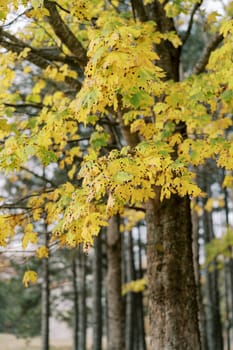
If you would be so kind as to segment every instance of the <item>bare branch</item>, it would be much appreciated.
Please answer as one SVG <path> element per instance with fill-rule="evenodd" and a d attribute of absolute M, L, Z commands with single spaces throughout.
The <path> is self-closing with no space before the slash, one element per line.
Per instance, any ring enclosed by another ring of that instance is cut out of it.
<path fill-rule="evenodd" d="M 14 202 L 10 203 L 2 203 L 4 204 L 0 205 L 0 209 L 14 209 L 18 208 L 27 209 L 31 209 L 31 208 L 21 205 L 22 202 L 33 197 L 39 197 L 41 194 L 53 192 L 55 190 L 53 189 L 43 189 L 40 191 L 36 192 L 32 192 L 27 195 L 24 196 L 18 199 Z"/>
<path fill-rule="evenodd" d="M 48 183 L 54 187 L 55 188 L 57 187 L 57 183 L 56 185 L 52 180 L 50 180 L 44 176 L 42 175 L 40 175 L 29 169 L 22 166 L 21 165 L 21 169 L 24 170 L 24 171 L 29 173 L 35 177 L 43 181 L 44 182 Z"/>
<path fill-rule="evenodd" d="M 212 52 L 213 51 L 214 51 L 223 40 L 223 35 L 218 33 L 209 43 L 206 47 L 201 58 L 200 59 L 197 63 L 193 70 L 194 75 L 195 74 L 199 74 L 204 72 L 210 56 Z"/>
<path fill-rule="evenodd" d="M 29 8 L 27 9 L 21 13 L 11 21 L 3 25 L 2 28 L 5 27 L 11 26 L 13 24 L 21 17 L 24 16 L 24 15 L 32 10 L 32 8 Z"/>
<path fill-rule="evenodd" d="M 16 109 L 21 109 L 22 107 L 22 109 L 30 107 L 30 108 L 34 108 L 39 109 L 43 108 L 43 105 L 40 103 L 34 104 L 36 103 L 22 103 L 18 104 L 4 103 L 4 106 L 8 107 L 12 107 Z"/>
<path fill-rule="evenodd" d="M 200 0 L 199 3 L 197 3 L 195 4 L 191 13 L 189 22 L 187 30 L 183 38 L 182 39 L 183 46 L 185 43 L 188 39 L 190 35 L 192 29 L 194 17 L 197 11 L 200 7 L 203 1 L 204 0 Z"/>

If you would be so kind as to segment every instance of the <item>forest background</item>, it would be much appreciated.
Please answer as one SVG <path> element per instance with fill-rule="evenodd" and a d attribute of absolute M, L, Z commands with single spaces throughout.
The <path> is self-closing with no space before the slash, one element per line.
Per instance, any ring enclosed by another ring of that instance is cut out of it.
<path fill-rule="evenodd" d="M 233 340 L 233 304 L 232 215 L 233 155 L 232 132 L 233 86 L 233 3 L 218 2 L 220 7 L 212 9 L 213 1 L 152 1 L 148 0 L 96 1 L 2 0 L 0 4 L 0 62 L 0 102 L 1 232 L 0 331 L 30 339 L 39 334 L 41 338 L 41 350 L 50 349 L 50 317 L 65 321 L 72 330 L 72 348 L 82 350 L 89 348 L 114 350 L 179 349 L 231 350 Z"/>

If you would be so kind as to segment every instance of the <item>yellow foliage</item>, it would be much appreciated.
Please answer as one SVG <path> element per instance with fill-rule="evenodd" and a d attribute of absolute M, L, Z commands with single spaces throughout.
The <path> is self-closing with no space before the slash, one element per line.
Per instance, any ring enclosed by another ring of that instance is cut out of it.
<path fill-rule="evenodd" d="M 24 235 L 22 241 L 22 245 L 23 249 L 26 249 L 29 243 L 36 244 L 38 241 L 38 237 L 36 233 L 34 232 L 33 231 L 33 225 L 30 223 L 26 225 L 24 229 Z"/>
<path fill-rule="evenodd" d="M 145 278 L 141 278 L 143 279 L 134 280 L 127 283 L 122 286 L 122 294 L 123 296 L 128 293 L 130 292 L 137 293 L 143 292 L 146 288 L 147 284 L 147 282 Z"/>
<path fill-rule="evenodd" d="M 25 286 L 25 287 L 29 287 L 29 284 L 32 283 L 34 284 L 37 283 L 37 274 L 36 272 L 32 270 L 29 270 L 24 273 L 23 282 Z"/>
<path fill-rule="evenodd" d="M 231 175 L 229 175 L 227 174 L 224 179 L 222 186 L 224 188 L 232 188 L 233 186 L 233 176 Z"/>
<path fill-rule="evenodd" d="M 48 248 L 44 246 L 40 246 L 36 251 L 37 257 L 40 259 L 44 258 L 48 258 L 49 254 Z"/>

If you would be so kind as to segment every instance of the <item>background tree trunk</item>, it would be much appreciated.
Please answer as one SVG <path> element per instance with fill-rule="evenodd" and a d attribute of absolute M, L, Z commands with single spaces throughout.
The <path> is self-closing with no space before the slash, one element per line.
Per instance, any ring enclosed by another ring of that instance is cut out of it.
<path fill-rule="evenodd" d="M 77 276 L 77 252 L 76 249 L 72 258 L 72 274 L 73 294 L 73 313 L 74 311 L 73 320 L 73 348 L 74 350 L 78 350 L 78 335 L 79 315 L 79 310 L 78 299 L 79 295 L 78 295 Z"/>
<path fill-rule="evenodd" d="M 129 292 L 126 295 L 126 330 L 125 334 L 126 344 L 126 350 L 133 350 L 137 349 L 137 337 L 135 337 L 135 331 L 137 326 L 136 321 L 137 321 L 135 311 L 136 303 L 136 298 L 135 293 Z M 135 279 L 134 257 L 133 250 L 133 245 L 132 232 L 126 232 L 125 239 L 126 247 L 125 251 L 126 259 L 126 283 L 127 283 Z"/>
<path fill-rule="evenodd" d="M 102 264 L 101 260 L 102 250 L 101 234 L 95 238 L 94 247 L 93 270 L 93 350 L 102 350 L 102 326 L 103 324 L 102 313 Z"/>
<path fill-rule="evenodd" d="M 79 348 L 77 349 L 81 349 L 86 350 L 86 341 L 87 321 L 87 317 L 86 296 L 86 256 L 85 254 L 82 250 L 79 254 L 80 263 L 79 264 L 79 274 L 80 272 L 79 279 L 80 290 L 79 305 Z"/>
<path fill-rule="evenodd" d="M 209 265 L 205 270 L 205 281 L 206 279 L 205 287 L 205 294 L 207 298 L 206 312 L 207 330 L 207 336 L 209 349 L 214 350 L 222 350 L 223 348 L 222 326 L 221 322 L 220 307 L 219 289 L 218 282 L 218 271 L 216 261 L 215 259 L 211 264 L 212 267 L 210 272 Z M 213 239 L 215 238 L 214 234 L 213 225 L 212 214 L 205 209 L 206 200 L 204 200 L 203 205 L 203 223 L 204 239 L 205 243 L 209 243 Z M 211 192 L 210 185 L 207 181 L 207 179 L 205 176 L 204 183 L 204 190 L 207 194 L 210 199 L 212 194 Z"/>
<path fill-rule="evenodd" d="M 42 263 L 42 284 L 41 289 L 42 287 L 41 294 L 42 297 L 41 300 L 42 315 L 41 322 L 42 322 L 41 329 L 42 346 L 42 350 L 49 350 L 50 346 L 49 345 L 49 328 L 50 306 L 50 299 L 49 278 L 49 258 L 43 258 Z M 47 227 L 45 224 L 44 240 L 44 244 L 47 248 L 48 250 L 49 246 L 49 236 L 47 231 Z"/>
<path fill-rule="evenodd" d="M 192 216 L 193 238 L 193 250 L 194 266 L 194 270 L 195 280 L 197 291 L 197 296 L 198 312 L 199 326 L 201 341 L 201 349 L 204 350 L 209 350 L 208 346 L 206 320 L 204 307 L 203 302 L 201 285 L 200 281 L 201 281 L 200 267 L 199 260 L 199 219 L 197 214 L 195 210 L 193 210 L 192 212 Z"/>
<path fill-rule="evenodd" d="M 137 316 L 137 320 L 138 324 L 137 325 L 137 332 L 138 336 L 137 336 L 139 343 L 139 350 L 146 350 L 146 336 L 145 332 L 144 315 L 143 294 L 142 292 L 138 293 L 137 293 L 136 297 L 137 309 L 136 307 Z M 139 279 L 143 278 L 143 274 L 142 257 L 144 253 L 145 255 L 145 251 L 142 252 L 142 245 L 141 238 L 140 225 L 138 225 L 138 265 L 137 278 Z"/>
<path fill-rule="evenodd" d="M 108 247 L 107 252 L 108 262 L 107 285 L 108 313 L 108 350 L 125 350 L 124 338 L 125 340 L 124 331 L 124 320 L 123 299 L 121 295 L 121 281 L 122 283 L 121 274 L 121 235 L 119 229 L 120 220 L 119 216 L 113 216 L 109 221 L 109 225 L 107 231 L 107 245 Z"/>

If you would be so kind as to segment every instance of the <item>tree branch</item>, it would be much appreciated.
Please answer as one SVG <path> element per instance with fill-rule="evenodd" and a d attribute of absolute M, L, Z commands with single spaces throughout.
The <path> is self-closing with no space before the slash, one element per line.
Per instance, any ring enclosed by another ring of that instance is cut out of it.
<path fill-rule="evenodd" d="M 55 183 L 51 180 L 50 180 L 44 176 L 42 175 L 40 175 L 29 169 L 22 166 L 21 165 L 21 169 L 26 172 L 30 173 L 30 174 L 44 182 L 48 183 L 54 187 L 55 188 L 57 188 L 57 184 Z"/>
<path fill-rule="evenodd" d="M 215 37 L 212 38 L 212 39 L 206 47 L 201 58 L 200 59 L 197 63 L 193 70 L 193 73 L 196 74 L 200 74 L 204 72 L 210 56 L 212 52 L 213 51 L 214 51 L 223 40 L 223 35 L 218 33 Z"/>
<path fill-rule="evenodd" d="M 2 26 L 2 28 L 5 27 L 11 26 L 13 24 L 21 17 L 24 16 L 24 15 L 32 10 L 32 7 L 31 7 L 27 9 L 15 17 L 14 19 L 7 23 Z"/>
<path fill-rule="evenodd" d="M 19 108 L 34 108 L 39 109 L 43 108 L 43 105 L 40 103 L 34 104 L 36 103 L 24 103 L 16 104 L 8 103 L 4 103 L 4 106 L 8 107 L 12 107 L 16 109 Z"/>
<path fill-rule="evenodd" d="M 0 28 L 0 45 L 6 49 L 15 53 L 20 54 L 24 49 L 29 48 L 26 59 L 37 66 L 42 69 L 46 69 L 49 65 L 56 61 L 64 62 L 68 64 L 77 64 L 75 57 L 70 56 L 64 57 L 60 56 L 58 52 L 59 49 L 54 50 L 44 48 L 40 49 L 34 48 L 20 40 L 16 37 Z M 66 77 L 65 82 L 77 90 L 79 90 L 82 84 L 77 80 L 70 77 Z"/>
<path fill-rule="evenodd" d="M 192 29 L 194 17 L 197 11 L 200 7 L 203 1 L 204 0 L 200 0 L 199 3 L 197 3 L 195 4 L 191 13 L 189 22 L 187 30 L 185 34 L 182 39 L 183 46 L 185 43 L 188 39 L 190 35 Z"/>
<path fill-rule="evenodd" d="M 138 18 L 141 22 L 144 22 L 148 20 L 144 6 L 143 1 L 141 0 L 131 0 L 131 3 L 133 14 L 134 19 Z"/>
<path fill-rule="evenodd" d="M 78 40 L 73 33 L 66 24 L 65 24 L 57 10 L 56 3 L 48 0 L 45 0 L 44 3 L 45 8 L 49 11 L 50 16 L 48 16 L 48 20 L 55 33 L 62 42 L 75 56 L 77 59 L 81 67 L 85 67 L 85 66 L 87 62 L 87 58 L 86 51 L 82 45 Z"/>

